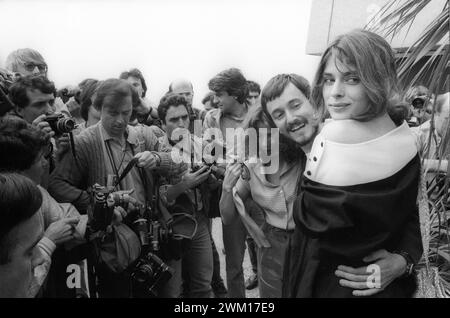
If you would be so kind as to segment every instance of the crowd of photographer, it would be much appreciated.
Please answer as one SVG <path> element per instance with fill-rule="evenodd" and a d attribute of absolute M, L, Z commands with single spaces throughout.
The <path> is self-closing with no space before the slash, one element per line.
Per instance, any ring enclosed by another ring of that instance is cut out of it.
<path fill-rule="evenodd" d="M 124 72 L 117 78 L 102 80 L 88 78 L 75 86 L 58 89 L 47 77 L 47 64 L 39 52 L 31 49 L 20 49 L 10 54 L 0 75 L 0 278 L 0 297 L 184 297 L 197 298 L 220 297 L 245 297 L 245 288 L 259 287 L 261 297 L 321 296 L 326 289 L 325 296 L 348 296 L 334 285 L 326 286 L 316 295 L 305 293 L 311 268 L 309 263 L 295 264 L 300 250 L 312 260 L 318 255 L 311 252 L 316 248 L 315 239 L 298 234 L 299 224 L 311 231 L 315 224 L 295 212 L 304 209 L 306 205 L 297 206 L 297 196 L 307 202 L 306 207 L 320 206 L 309 193 L 317 184 L 303 186 L 302 175 L 311 176 L 311 168 L 321 150 L 314 139 L 325 116 L 306 100 L 320 99 L 313 89 L 326 81 L 316 82 L 312 90 L 307 80 L 297 74 L 281 74 L 271 79 L 261 92 L 259 85 L 246 79 L 240 70 L 233 68 L 222 71 L 208 82 L 211 92 L 202 99 L 203 109 L 193 107 L 194 86 L 187 80 L 173 80 L 158 106 L 152 105 L 146 96 L 148 85 L 138 68 Z M 394 132 L 401 134 L 401 127 L 414 132 L 421 155 L 431 171 L 447 173 L 448 163 L 436 150 L 448 124 L 448 95 L 432 96 L 425 87 L 413 87 L 397 105 L 404 115 Z M 406 220 L 399 237 L 399 251 L 379 249 L 372 261 L 382 260 L 392 276 L 386 284 L 408 272 L 420 256 L 420 240 L 417 236 L 418 222 L 405 216 Z M 228 139 L 227 129 L 239 128 L 268 129 L 278 128 L 280 136 L 257 134 L 257 144 L 266 146 L 278 159 L 279 171 L 262 178 L 262 171 L 269 168 L 258 153 L 258 163 L 249 163 L 247 154 L 242 158 L 234 157 L 237 145 Z M 212 237 L 212 220 L 222 216 L 227 288 L 220 275 L 219 256 Z M 339 268 L 337 275 L 347 282 L 349 290 L 357 289 L 354 276 L 361 271 L 361 261 Z M 242 268 L 246 240 L 254 274 L 245 282 Z M 438 106 L 435 112 L 435 139 L 429 140 L 430 116 L 435 98 Z M 354 33 L 352 37 L 380 41 L 369 33 Z M 179 157 L 173 155 L 180 149 L 190 149 Z M 222 152 L 204 151 L 212 146 Z M 319 267 L 317 276 L 329 268 Z M 306 194 L 299 195 L 300 183 Z M 280 150 L 275 152 L 274 139 Z M 341 264 L 342 257 L 332 266 Z M 286 114 L 286 123 L 281 119 Z"/>

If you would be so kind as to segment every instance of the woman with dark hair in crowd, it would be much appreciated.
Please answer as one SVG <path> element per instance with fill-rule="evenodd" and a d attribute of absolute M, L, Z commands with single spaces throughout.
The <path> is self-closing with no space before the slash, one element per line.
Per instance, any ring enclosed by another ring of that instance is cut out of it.
<path fill-rule="evenodd" d="M 390 46 L 382 37 L 368 31 L 356 30 L 338 37 L 324 52 L 313 84 L 312 99 L 318 111 L 332 115 L 314 141 L 305 170 L 297 205 L 294 211 L 298 238 L 301 245 L 301 256 L 298 260 L 294 297 L 341 297 L 364 296 L 387 297 L 411 297 L 416 288 L 413 267 L 423 255 L 417 203 L 420 163 L 415 141 L 405 121 L 397 126 L 389 115 L 392 99 L 398 92 L 397 78 L 394 55 Z"/>

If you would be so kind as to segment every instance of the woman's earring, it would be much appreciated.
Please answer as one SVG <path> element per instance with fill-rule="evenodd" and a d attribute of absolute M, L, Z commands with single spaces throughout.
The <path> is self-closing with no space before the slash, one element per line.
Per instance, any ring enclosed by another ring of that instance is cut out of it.
<path fill-rule="evenodd" d="M 314 111 L 313 116 L 314 119 L 318 119 L 318 112 L 316 111 Z"/>

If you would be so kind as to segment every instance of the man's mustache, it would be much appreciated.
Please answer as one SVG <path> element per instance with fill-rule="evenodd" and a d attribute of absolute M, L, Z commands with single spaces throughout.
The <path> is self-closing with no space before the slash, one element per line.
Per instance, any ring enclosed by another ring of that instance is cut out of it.
<path fill-rule="evenodd" d="M 288 123 L 286 127 L 288 131 L 292 130 L 293 128 L 303 125 L 307 126 L 306 125 L 308 124 L 308 120 L 306 118 L 302 117 L 298 117 L 293 121 Z"/>

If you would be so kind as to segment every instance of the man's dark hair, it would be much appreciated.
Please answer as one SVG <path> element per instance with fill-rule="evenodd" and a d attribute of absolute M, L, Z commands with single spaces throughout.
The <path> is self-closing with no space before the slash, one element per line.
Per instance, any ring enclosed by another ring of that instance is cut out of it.
<path fill-rule="evenodd" d="M 54 94 L 56 97 L 56 89 L 54 83 L 48 80 L 45 76 L 41 75 L 28 75 L 30 76 L 21 77 L 14 83 L 11 86 L 9 90 L 9 95 L 12 101 L 16 106 L 20 108 L 24 108 L 29 105 L 30 101 L 27 95 L 27 89 L 34 90 L 38 90 L 45 94 Z"/>
<path fill-rule="evenodd" d="M 231 68 L 221 72 L 209 81 L 208 86 L 210 90 L 216 93 L 220 91 L 225 91 L 231 96 L 236 97 L 238 102 L 241 104 L 245 103 L 248 96 L 248 86 L 247 81 L 240 70 L 236 68 Z"/>
<path fill-rule="evenodd" d="M 203 106 L 204 105 L 208 102 L 213 102 L 214 94 L 213 92 L 208 92 L 204 97 L 201 102 L 202 102 Z"/>
<path fill-rule="evenodd" d="M 39 129 L 29 124 L 24 120 L 20 118 L 11 116 L 8 116 L 0 121 L 0 153 L 2 154 L 0 157 L 0 171 L 19 172 L 29 169 L 36 161 L 40 152 L 50 146 L 49 136 Z"/>
<path fill-rule="evenodd" d="M 141 71 L 139 69 L 135 68 L 132 69 L 121 73 L 119 77 L 121 79 L 127 80 L 129 77 L 134 77 L 140 79 L 143 90 L 142 97 L 141 95 L 142 98 L 145 97 L 147 90 L 147 86 L 144 78 Z"/>
<path fill-rule="evenodd" d="M 309 82 L 303 77 L 299 75 L 295 74 L 279 74 L 269 80 L 269 81 L 264 87 L 261 94 L 261 103 L 263 111 L 265 112 L 270 120 L 273 120 L 267 110 L 267 103 L 276 99 L 281 96 L 288 84 L 291 83 L 296 87 L 304 94 L 307 99 L 309 99 L 311 95 L 311 88 Z"/>
<path fill-rule="evenodd" d="M 97 90 L 97 94 L 94 102 L 94 106 L 97 110 L 101 110 L 103 105 L 104 99 L 109 96 L 113 97 L 116 102 L 131 95 L 132 99 L 133 112 L 140 104 L 140 99 L 135 89 L 129 83 L 122 79 L 117 79 L 113 78 L 104 81 L 100 84 Z"/>
<path fill-rule="evenodd" d="M 188 103 L 185 97 L 180 94 L 170 93 L 166 93 L 161 99 L 157 110 L 159 118 L 161 119 L 163 123 L 166 123 L 166 117 L 168 110 L 171 106 L 175 106 L 184 105 L 189 115 Z"/>
<path fill-rule="evenodd" d="M 21 223 L 31 218 L 38 210 L 42 204 L 42 195 L 36 184 L 25 176 L 16 173 L 2 172 L 0 174 L 0 238 L 0 264 L 7 264 L 10 260 L 10 251 L 20 242 L 12 242 L 8 236 L 12 229 Z"/>
<path fill-rule="evenodd" d="M 80 114 L 82 118 L 87 122 L 88 118 L 89 109 L 92 105 L 92 101 L 91 99 L 94 94 L 100 83 L 98 80 L 93 79 L 89 79 L 89 81 L 85 83 L 81 89 L 80 98 Z"/>
<path fill-rule="evenodd" d="M 253 81 L 250 81 L 249 79 L 248 84 L 248 88 L 249 92 L 257 92 L 259 96 L 260 92 L 261 94 L 261 89 L 259 84 Z"/>

